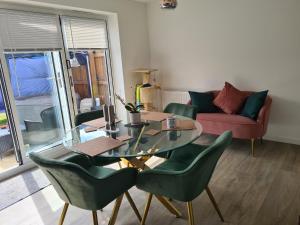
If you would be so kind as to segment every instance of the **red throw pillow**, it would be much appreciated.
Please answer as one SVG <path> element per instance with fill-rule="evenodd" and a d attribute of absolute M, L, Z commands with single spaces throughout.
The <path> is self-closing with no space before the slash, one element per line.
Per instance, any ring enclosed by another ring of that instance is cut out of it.
<path fill-rule="evenodd" d="M 217 96 L 214 100 L 213 103 L 220 108 L 226 113 L 229 114 L 233 114 L 237 113 L 242 106 L 247 96 L 244 93 L 237 89 L 229 83 L 227 81 L 223 89 Z"/>

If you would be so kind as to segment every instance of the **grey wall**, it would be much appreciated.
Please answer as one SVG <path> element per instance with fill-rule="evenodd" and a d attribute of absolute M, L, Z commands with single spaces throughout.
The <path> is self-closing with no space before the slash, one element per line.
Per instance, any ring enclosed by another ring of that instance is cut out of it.
<path fill-rule="evenodd" d="M 205 91 L 213 89 L 222 89 L 224 81 L 229 81 L 242 90 L 262 90 L 269 89 L 274 101 L 269 129 L 268 138 L 280 141 L 300 144 L 300 39 L 300 1 L 295 0 L 184 0 L 179 2 L 177 10 L 166 11 L 159 9 L 157 2 L 153 1 L 148 5 L 148 14 L 151 60 L 151 65 L 161 70 L 163 87 L 168 89 Z"/>

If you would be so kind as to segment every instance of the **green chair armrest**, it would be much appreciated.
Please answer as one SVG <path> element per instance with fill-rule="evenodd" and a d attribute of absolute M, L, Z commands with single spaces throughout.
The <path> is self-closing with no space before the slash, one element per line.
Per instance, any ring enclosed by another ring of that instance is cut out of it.
<path fill-rule="evenodd" d="M 87 168 L 93 165 L 92 162 L 89 157 L 81 154 L 73 153 L 71 155 L 67 156 L 62 159 L 61 160 L 72 163 L 76 164 L 86 169 Z"/>

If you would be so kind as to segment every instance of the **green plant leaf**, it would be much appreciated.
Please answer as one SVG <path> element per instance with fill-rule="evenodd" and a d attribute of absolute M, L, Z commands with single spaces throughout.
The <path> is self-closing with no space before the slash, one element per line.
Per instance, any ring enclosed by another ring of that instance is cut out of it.
<path fill-rule="evenodd" d="M 134 110 L 135 109 L 131 109 L 133 108 L 128 105 L 125 105 L 126 110 L 130 112 L 133 112 Z"/>
<path fill-rule="evenodd" d="M 130 109 L 135 109 L 135 107 L 130 105 L 131 104 L 126 104 L 126 106 L 132 108 Z"/>
<path fill-rule="evenodd" d="M 136 108 L 138 110 L 144 109 L 144 106 L 142 105 L 137 105 Z"/>
<path fill-rule="evenodd" d="M 128 103 L 128 105 L 133 106 L 131 107 L 135 108 L 135 105 L 131 103 Z"/>

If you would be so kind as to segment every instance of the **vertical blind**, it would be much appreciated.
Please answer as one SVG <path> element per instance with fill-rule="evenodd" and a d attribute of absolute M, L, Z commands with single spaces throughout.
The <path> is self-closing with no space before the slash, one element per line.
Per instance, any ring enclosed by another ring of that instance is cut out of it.
<path fill-rule="evenodd" d="M 52 49 L 61 48 L 61 38 L 59 34 L 59 29 L 57 21 L 57 16 L 53 15 L 18 11 L 12 10 L 8 10 L 0 9 L 0 29 L 1 35 L 0 35 L 2 47 L 6 50 L 20 50 L 25 49 L 29 50 L 42 49 Z"/>
<path fill-rule="evenodd" d="M 72 17 L 65 17 L 65 15 L 62 19 L 63 26 L 66 43 L 68 49 L 104 49 L 108 48 L 107 36 L 106 27 L 106 20 L 91 19 Z"/>

